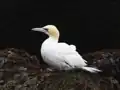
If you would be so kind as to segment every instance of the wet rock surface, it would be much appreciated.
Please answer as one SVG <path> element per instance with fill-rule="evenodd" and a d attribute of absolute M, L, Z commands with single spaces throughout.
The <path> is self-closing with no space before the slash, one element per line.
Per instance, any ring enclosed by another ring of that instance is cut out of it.
<path fill-rule="evenodd" d="M 112 50 L 114 51 L 106 50 L 100 51 L 98 52 L 90 53 L 83 55 L 84 58 L 88 60 L 88 64 L 98 67 L 103 70 L 103 73 L 94 74 L 88 73 L 90 72 L 78 71 L 48 71 L 46 67 L 46 69 L 44 68 L 43 70 L 43 66 L 39 61 L 35 55 L 31 55 L 25 51 L 23 50 L 12 48 L 6 48 L 8 49 L 0 50 L 0 90 L 120 90 L 119 81 L 119 69 L 120 65 L 119 67 L 120 60 L 119 62 L 120 54 L 120 50 Z"/>

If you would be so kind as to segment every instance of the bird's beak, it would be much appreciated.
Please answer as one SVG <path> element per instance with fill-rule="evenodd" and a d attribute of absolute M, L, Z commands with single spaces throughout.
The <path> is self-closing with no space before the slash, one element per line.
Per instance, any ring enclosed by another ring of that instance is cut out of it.
<path fill-rule="evenodd" d="M 48 30 L 47 32 L 44 28 L 33 28 L 30 30 L 42 32 L 46 34 L 48 34 Z"/>

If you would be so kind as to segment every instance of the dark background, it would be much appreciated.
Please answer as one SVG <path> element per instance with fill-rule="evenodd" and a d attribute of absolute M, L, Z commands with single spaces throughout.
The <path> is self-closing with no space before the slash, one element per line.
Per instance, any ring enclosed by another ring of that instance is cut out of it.
<path fill-rule="evenodd" d="M 120 48 L 120 7 L 119 0 L 102 0 L 104 1 L 98 0 L 94 1 L 88 0 L 75 0 L 67 2 L 67 1 L 57 1 L 48 0 L 50 1 L 41 0 L 35 1 L 37 0 L 1 0 L 0 3 L 0 46 L 1 48 L 10 47 L 22 48 L 33 54 L 37 54 L 39 58 L 40 53 L 39 50 L 42 42 L 48 37 L 44 35 L 44 34 L 36 32 L 30 31 L 31 28 L 43 26 L 48 24 L 52 24 L 56 25 L 61 33 L 60 41 L 62 41 L 66 42 L 70 44 L 75 44 L 79 53 L 85 53 L 95 51 L 102 49 L 110 48 Z"/>

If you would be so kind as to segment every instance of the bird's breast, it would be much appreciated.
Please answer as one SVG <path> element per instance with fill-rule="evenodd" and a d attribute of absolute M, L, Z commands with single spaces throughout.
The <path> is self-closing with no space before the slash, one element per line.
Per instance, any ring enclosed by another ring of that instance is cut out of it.
<path fill-rule="evenodd" d="M 50 43 L 46 41 L 44 41 L 41 47 L 41 54 L 44 60 L 45 58 L 43 57 L 49 58 L 53 56 L 52 53 L 53 55 L 56 45 L 54 43 Z"/>

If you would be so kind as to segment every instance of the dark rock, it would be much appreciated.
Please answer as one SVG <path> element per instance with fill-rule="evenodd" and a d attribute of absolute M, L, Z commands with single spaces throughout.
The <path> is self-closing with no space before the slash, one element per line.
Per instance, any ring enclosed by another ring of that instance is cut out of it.
<path fill-rule="evenodd" d="M 6 48 L 8 49 L 2 50 L 0 52 L 0 57 L 1 55 L 0 62 L 0 90 L 120 90 L 120 86 L 118 82 L 120 80 L 115 77 L 118 77 L 119 79 L 119 72 L 120 68 L 119 67 L 120 53 L 118 53 L 118 51 L 102 51 L 86 54 L 82 56 L 88 61 L 89 66 L 95 66 L 104 71 L 101 73 L 96 74 L 92 74 L 88 72 L 80 71 L 82 70 L 76 71 L 52 71 L 48 71 L 48 67 L 43 69 L 44 65 L 40 63 L 36 56 L 33 56 L 27 53 L 26 51 L 18 49 L 10 48 Z"/>

